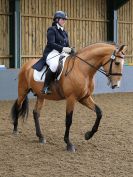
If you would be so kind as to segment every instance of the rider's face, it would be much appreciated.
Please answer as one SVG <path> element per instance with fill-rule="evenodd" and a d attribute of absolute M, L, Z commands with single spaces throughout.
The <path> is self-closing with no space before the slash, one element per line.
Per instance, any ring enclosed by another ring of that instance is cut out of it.
<path fill-rule="evenodd" d="M 65 25 L 66 19 L 64 19 L 60 18 L 58 22 L 60 26 L 64 27 L 63 26 Z"/>

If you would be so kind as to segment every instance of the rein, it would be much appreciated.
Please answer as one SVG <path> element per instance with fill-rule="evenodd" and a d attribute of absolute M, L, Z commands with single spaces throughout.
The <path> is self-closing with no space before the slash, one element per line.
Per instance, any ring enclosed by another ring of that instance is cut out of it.
<path fill-rule="evenodd" d="M 76 57 L 82 61 L 96 70 L 102 73 L 103 74 L 107 77 L 108 77 L 108 73 L 107 75 L 106 73 L 103 69 L 99 69 L 97 68 L 93 65 L 88 62 L 87 62 L 81 58 L 76 55 Z M 111 59 L 109 59 L 104 65 L 108 63 Z"/>
<path fill-rule="evenodd" d="M 80 57 L 76 55 L 74 56 L 76 57 L 88 65 L 93 68 L 97 71 L 98 71 L 103 74 L 107 77 L 109 78 L 111 75 L 116 76 L 122 76 L 122 73 L 112 73 L 112 65 L 116 57 L 115 55 L 115 51 L 114 51 L 110 58 L 107 62 L 100 66 L 102 67 L 109 63 L 111 61 L 109 70 L 108 74 L 101 68 L 99 69 L 95 67 L 95 66 L 86 61 Z M 65 73 L 66 77 L 68 74 L 72 69 L 74 65 L 74 62 L 73 65 L 70 71 Z M 74 61 L 75 63 L 75 58 Z M 67 68 L 68 70 L 68 67 Z"/>

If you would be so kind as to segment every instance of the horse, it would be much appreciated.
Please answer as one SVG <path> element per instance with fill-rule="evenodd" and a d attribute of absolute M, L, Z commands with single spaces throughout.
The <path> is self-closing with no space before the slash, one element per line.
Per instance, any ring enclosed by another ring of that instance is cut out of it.
<path fill-rule="evenodd" d="M 106 76 L 108 81 L 108 85 L 113 89 L 120 86 L 120 81 L 121 81 L 124 62 L 125 54 L 127 46 L 123 45 L 119 46 L 115 44 L 107 43 L 98 43 L 92 44 L 80 49 L 74 54 L 68 56 L 65 62 L 63 70 L 61 77 L 58 81 L 56 80 L 51 83 L 51 88 L 52 94 L 47 95 L 42 94 L 41 91 L 43 86 L 43 82 L 36 82 L 33 77 L 34 68 L 33 70 L 32 66 L 38 61 L 34 59 L 31 60 L 22 66 L 18 78 L 18 97 L 12 107 L 11 112 L 12 121 L 14 126 L 13 131 L 16 135 L 18 128 L 18 118 L 21 117 L 24 121 L 28 116 L 28 99 L 27 95 L 31 90 L 37 98 L 33 112 L 33 116 L 35 124 L 36 135 L 39 139 L 39 142 L 44 144 L 46 141 L 43 135 L 41 130 L 39 121 L 40 115 L 41 110 L 45 99 L 52 100 L 66 100 L 66 108 L 65 127 L 64 140 L 66 144 L 66 150 L 74 153 L 76 149 L 73 143 L 71 143 L 69 134 L 70 128 L 72 124 L 72 118 L 75 104 L 78 102 L 85 106 L 96 113 L 96 119 L 94 124 L 91 130 L 85 133 L 85 140 L 89 140 L 97 132 L 102 116 L 102 111 L 98 105 L 94 101 L 92 97 L 94 88 L 94 76 L 97 71 L 100 72 Z"/>

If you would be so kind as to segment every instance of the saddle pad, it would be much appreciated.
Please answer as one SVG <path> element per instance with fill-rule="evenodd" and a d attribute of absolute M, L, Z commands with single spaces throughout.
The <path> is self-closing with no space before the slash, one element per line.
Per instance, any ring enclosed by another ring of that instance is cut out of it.
<path fill-rule="evenodd" d="M 43 66 L 45 67 L 40 71 L 34 70 L 33 75 L 34 80 L 38 82 L 44 82 L 45 80 L 46 74 L 45 70 L 46 72 L 47 66 Z M 63 65 L 62 70 L 58 77 L 57 76 L 57 80 L 59 80 L 61 76 L 64 66 L 64 64 L 66 60 L 66 58 L 69 56 L 65 56 L 63 59 Z"/>

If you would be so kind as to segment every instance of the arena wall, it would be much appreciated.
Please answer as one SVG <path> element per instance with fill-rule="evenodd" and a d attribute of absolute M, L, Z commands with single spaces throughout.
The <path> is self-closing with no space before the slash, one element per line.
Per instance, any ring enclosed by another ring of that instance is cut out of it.
<path fill-rule="evenodd" d="M 112 89 L 107 86 L 107 78 L 102 74 L 98 72 L 97 73 L 95 77 L 95 87 L 94 94 L 108 93 L 121 92 L 133 92 L 133 80 L 132 76 L 133 70 L 133 66 L 124 66 L 124 72 L 121 84 L 121 87 L 117 89 L 112 90 Z M 3 70 L 0 70 L 0 100 L 15 100 L 17 97 L 17 91 L 18 77 L 19 69 L 7 69 Z M 33 98 L 33 94 L 31 92 L 29 95 L 30 98 Z"/>

